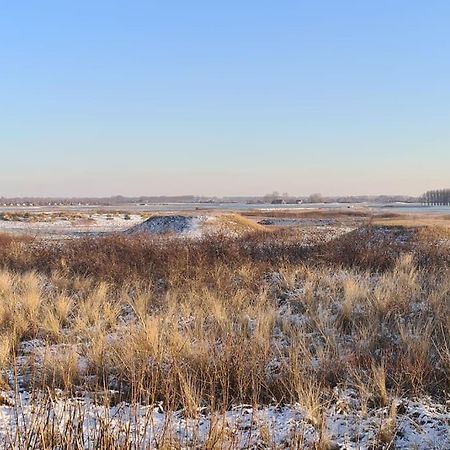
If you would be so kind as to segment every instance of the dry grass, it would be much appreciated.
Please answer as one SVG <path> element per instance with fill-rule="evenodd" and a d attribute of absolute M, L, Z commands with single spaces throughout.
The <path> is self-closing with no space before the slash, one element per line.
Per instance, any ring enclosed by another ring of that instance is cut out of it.
<path fill-rule="evenodd" d="M 449 215 L 429 214 L 416 215 L 408 214 L 394 214 L 391 216 L 374 216 L 371 221 L 372 225 L 383 226 L 393 226 L 414 228 L 423 227 L 440 227 L 448 230 L 450 226 Z"/>
<path fill-rule="evenodd" d="M 0 220 L 5 221 L 32 222 L 45 222 L 49 223 L 60 220 L 68 221 L 72 221 L 87 218 L 84 214 L 75 212 L 63 211 L 58 212 L 7 212 L 0 214 Z"/>
<path fill-rule="evenodd" d="M 291 234 L 259 232 L 239 238 L 210 238 L 200 241 L 111 237 L 56 243 L 47 243 L 3 237 L 0 242 L 3 269 L 0 273 L 0 367 L 5 387 L 11 380 L 8 370 L 16 372 L 16 389 L 52 393 L 59 388 L 67 395 L 89 391 L 94 395 L 114 391 L 106 396 L 108 404 L 122 400 L 142 404 L 163 404 L 166 411 L 183 410 L 186 417 L 196 418 L 204 408 L 223 413 L 238 404 L 263 405 L 300 404 L 320 436 L 316 448 L 333 448 L 323 424 L 335 387 L 355 389 L 368 407 L 388 407 L 398 395 L 430 395 L 443 398 L 450 388 L 450 305 L 450 274 L 445 263 L 448 253 L 438 244 L 445 236 L 440 230 L 425 230 L 399 242 L 398 228 L 374 244 L 375 229 L 367 229 L 356 243 L 353 235 L 332 244 L 326 253 L 322 246 L 306 252 Z M 40 421 L 38 449 L 60 441 L 70 449 L 79 434 L 75 429 L 65 436 L 49 435 L 50 426 Z M 218 422 L 210 432 L 207 448 L 220 448 L 223 443 L 232 439 Z M 106 421 L 95 448 L 114 449 L 117 435 Z M 389 446 L 395 435 L 395 410 L 388 425 L 380 429 L 379 442 Z M 173 435 L 163 435 L 158 448 L 180 448 Z M 292 445 L 301 448 L 302 433 L 292 437 Z M 262 424 L 261 433 L 270 447 L 271 438 Z M 131 442 L 124 431 L 122 442 Z M 39 342 L 37 347 L 28 348 L 30 342 Z"/>
<path fill-rule="evenodd" d="M 221 404 L 233 402 L 263 403 L 275 399 L 281 402 L 290 402 L 320 390 L 317 386 L 330 388 L 355 378 L 359 382 L 373 381 L 377 402 L 383 405 L 388 403 L 387 385 L 391 383 L 405 391 L 426 391 L 433 394 L 447 388 L 447 381 L 440 368 L 448 365 L 448 305 L 446 300 L 450 287 L 444 272 L 430 273 L 418 268 L 410 255 L 400 258 L 392 269 L 380 275 L 364 271 L 314 269 L 303 265 L 263 276 L 259 268 L 248 266 L 237 271 L 224 265 L 209 274 L 210 279 L 172 280 L 163 290 L 156 284 L 125 285 L 120 289 L 109 284 L 88 279 L 64 280 L 58 275 L 50 277 L 31 272 L 20 275 L 4 270 L 0 275 L 0 331 L 4 337 L 1 358 L 6 365 L 23 340 L 40 339 L 48 346 L 82 346 L 93 375 L 102 375 L 97 382 L 120 383 L 131 392 L 144 389 L 154 402 L 163 398 L 178 407 L 187 399 L 196 406 L 203 399 Z M 63 365 L 74 365 L 75 353 L 66 353 L 68 360 Z M 278 367 L 272 375 L 266 372 L 275 360 Z M 425 312 L 415 312 L 419 303 Z M 311 359 L 317 359 L 321 364 L 311 365 Z M 151 366 L 142 362 L 151 359 Z"/>
<path fill-rule="evenodd" d="M 235 214 L 230 213 L 226 214 L 219 214 L 215 216 L 216 220 L 214 224 L 217 229 L 222 232 L 229 233 L 234 233 L 239 234 L 244 233 L 259 232 L 268 231 L 268 229 L 262 225 L 257 223 L 255 220 L 249 219 L 240 214 Z"/>

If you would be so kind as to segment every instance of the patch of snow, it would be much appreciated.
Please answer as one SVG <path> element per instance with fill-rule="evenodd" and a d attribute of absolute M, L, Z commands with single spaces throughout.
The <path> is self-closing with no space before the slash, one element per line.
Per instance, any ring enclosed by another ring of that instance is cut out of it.
<path fill-rule="evenodd" d="M 159 235 L 162 234 L 172 234 L 195 237 L 202 235 L 202 227 L 207 221 L 211 220 L 211 217 L 205 216 L 194 216 L 172 215 L 165 216 L 158 216 L 152 217 L 126 231 L 129 234 L 139 234 L 146 233 Z"/>
<path fill-rule="evenodd" d="M 182 449 L 201 447 L 215 432 L 220 432 L 226 446 L 239 449 L 250 448 L 292 448 L 295 442 L 302 442 L 302 448 L 315 448 L 323 431 L 334 448 L 351 450 L 377 448 L 388 448 L 388 442 L 382 442 L 382 430 L 391 429 L 392 447 L 398 449 L 437 449 L 450 448 L 450 414 L 446 406 L 435 403 L 428 398 L 401 401 L 396 415 L 391 415 L 389 407 L 368 409 L 367 413 L 362 413 L 357 395 L 352 391 L 343 391 L 334 405 L 324 411 L 324 423 L 316 425 L 312 423 L 301 404 L 255 408 L 250 405 L 237 405 L 225 413 L 209 413 L 205 410 L 199 410 L 196 418 L 187 417 L 184 410 L 173 412 L 164 411 L 163 404 L 147 406 L 123 403 L 110 407 L 99 405 L 87 396 L 82 398 L 58 398 L 32 397 L 26 392 L 19 395 L 9 392 L 2 393 L 3 402 L 0 408 L 0 441 L 13 448 L 21 448 L 25 438 L 29 438 L 43 427 L 57 427 L 62 435 L 69 427 L 80 423 L 86 448 L 94 448 L 95 441 L 99 438 L 101 428 L 107 428 L 110 434 L 120 443 L 130 439 L 135 447 L 156 449 L 164 436 L 176 441 Z"/>

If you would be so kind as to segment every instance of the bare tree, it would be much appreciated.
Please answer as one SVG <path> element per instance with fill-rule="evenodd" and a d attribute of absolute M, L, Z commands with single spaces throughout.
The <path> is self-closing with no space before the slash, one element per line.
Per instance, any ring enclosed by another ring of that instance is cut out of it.
<path fill-rule="evenodd" d="M 319 193 L 314 193 L 309 196 L 308 201 L 310 203 L 319 203 L 323 202 L 323 198 L 321 194 Z"/>
<path fill-rule="evenodd" d="M 421 203 L 428 206 L 450 206 L 450 189 L 442 189 L 440 190 L 432 190 L 428 191 L 422 195 L 421 199 Z"/>

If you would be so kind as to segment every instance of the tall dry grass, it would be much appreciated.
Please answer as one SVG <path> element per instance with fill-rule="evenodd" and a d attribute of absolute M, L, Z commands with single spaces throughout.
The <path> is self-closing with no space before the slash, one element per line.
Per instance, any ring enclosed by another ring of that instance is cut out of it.
<path fill-rule="evenodd" d="M 265 233 L 240 239 L 194 241 L 124 238 L 118 237 L 48 244 L 6 238 L 1 244 L 3 269 L 0 273 L 0 368 L 3 388 L 51 393 L 62 392 L 69 397 L 90 391 L 98 403 L 111 405 L 123 401 L 142 404 L 162 404 L 166 411 L 182 410 L 186 417 L 196 418 L 204 411 L 227 412 L 234 404 L 277 405 L 299 403 L 321 435 L 321 448 L 328 448 L 324 419 L 336 387 L 356 390 L 368 407 L 388 407 L 398 395 L 429 395 L 444 397 L 450 386 L 450 276 L 445 264 L 444 251 L 422 241 L 421 253 L 404 245 L 394 259 L 390 249 L 373 248 L 371 238 L 358 243 L 357 255 L 366 250 L 366 257 L 352 262 L 337 259 L 343 245 L 350 246 L 348 241 L 335 242 L 326 255 L 322 249 L 303 250 L 293 236 Z M 113 432 L 105 425 L 104 434 L 98 438 L 98 448 L 113 448 Z M 210 449 L 225 439 L 219 426 L 211 432 Z M 165 436 L 159 448 L 177 448 L 172 436 Z M 44 448 L 48 427 L 40 424 L 40 448 Z M 389 264 L 379 264 L 379 255 L 388 252 Z M 384 429 L 380 439 L 388 441 L 390 429 Z M 422 265 L 426 247 L 428 266 Z M 66 438 L 51 436 L 49 443 Z"/>
<path fill-rule="evenodd" d="M 49 277 L 32 272 L 21 275 L 6 271 L 0 272 L 0 332 L 3 337 L 0 358 L 4 369 L 22 352 L 23 344 L 37 339 L 41 348 L 34 356 L 35 369 L 42 366 L 44 375 L 35 373 L 26 383 L 55 383 L 68 389 L 87 378 L 94 389 L 120 387 L 125 399 L 141 395 L 149 402 L 164 401 L 179 409 L 188 399 L 191 411 L 204 402 L 228 407 L 233 403 L 249 403 L 292 402 L 313 385 L 330 389 L 339 384 L 369 382 L 381 366 L 386 374 L 386 384 L 406 392 L 426 392 L 434 394 L 448 390 L 448 377 L 444 369 L 449 366 L 449 318 L 448 294 L 450 286 L 447 276 L 440 272 L 432 274 L 417 267 L 411 257 L 405 255 L 390 271 L 375 274 L 345 269 L 338 271 L 302 266 L 261 277 L 259 271 L 248 267 L 237 272 L 223 266 L 208 283 L 177 282 L 162 291 L 155 284 L 118 286 L 86 279 L 77 281 L 78 290 L 74 290 L 74 280 L 66 280 L 65 287 L 59 275 Z M 56 371 L 71 374 L 63 381 Z M 56 373 L 49 375 L 48 367 Z"/>

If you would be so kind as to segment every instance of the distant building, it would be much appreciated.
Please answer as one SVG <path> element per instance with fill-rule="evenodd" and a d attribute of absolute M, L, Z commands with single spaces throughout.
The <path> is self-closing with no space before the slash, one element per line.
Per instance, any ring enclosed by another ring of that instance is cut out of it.
<path fill-rule="evenodd" d="M 283 199 L 282 199 L 276 198 L 278 199 L 273 199 L 271 202 L 271 204 L 286 204 L 286 201 Z"/>

